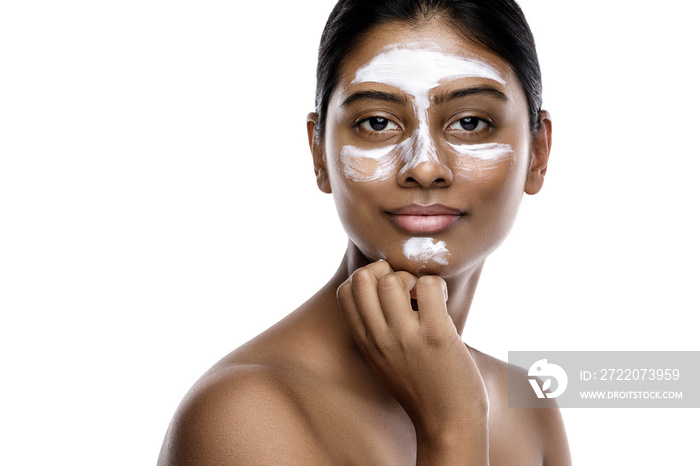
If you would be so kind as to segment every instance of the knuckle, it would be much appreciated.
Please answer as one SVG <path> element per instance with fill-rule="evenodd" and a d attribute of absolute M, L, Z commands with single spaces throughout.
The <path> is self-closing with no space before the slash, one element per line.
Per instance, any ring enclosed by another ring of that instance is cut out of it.
<path fill-rule="evenodd" d="M 347 281 L 340 285 L 336 292 L 336 297 L 339 302 L 341 302 L 347 299 L 352 292 L 350 283 Z"/>
<path fill-rule="evenodd" d="M 385 274 L 393 272 L 393 270 L 387 261 L 383 260 L 380 260 L 369 265 L 367 268 L 370 269 L 374 270 L 376 273 Z"/>
<path fill-rule="evenodd" d="M 389 274 L 393 273 L 393 270 L 389 264 L 385 261 L 380 261 L 373 263 L 356 270 L 352 275 L 352 279 L 353 281 L 357 279 L 364 280 L 372 280 L 376 281 L 380 277 Z"/>
<path fill-rule="evenodd" d="M 352 275 L 351 280 L 352 286 L 362 286 L 372 282 L 374 279 L 372 272 L 365 268 L 363 268 L 355 271 Z"/>
<path fill-rule="evenodd" d="M 378 283 L 379 288 L 388 290 L 396 288 L 402 288 L 402 283 L 400 279 L 394 274 L 388 274 L 379 278 Z"/>
<path fill-rule="evenodd" d="M 444 280 L 441 277 L 433 275 L 426 275 L 419 278 L 417 282 L 417 286 L 426 287 L 426 288 L 441 287 L 445 284 Z"/>
<path fill-rule="evenodd" d="M 408 289 L 411 289 L 416 285 L 417 277 L 410 273 L 405 271 L 398 271 L 393 274 L 399 279 L 402 285 Z"/>

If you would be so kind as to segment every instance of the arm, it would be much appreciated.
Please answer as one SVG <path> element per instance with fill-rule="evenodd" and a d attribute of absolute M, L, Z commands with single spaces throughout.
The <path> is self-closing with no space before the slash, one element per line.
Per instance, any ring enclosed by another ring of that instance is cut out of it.
<path fill-rule="evenodd" d="M 200 382 L 184 400 L 169 428 L 158 461 L 158 466 L 217 466 L 235 464 L 330 464 L 329 457 L 315 439 L 314 433 L 305 421 L 294 399 L 289 396 L 272 369 L 261 366 L 248 366 L 228 369 L 207 378 Z"/>
<path fill-rule="evenodd" d="M 398 400 L 414 424 L 417 441 L 417 464 L 451 464 L 488 465 L 488 400 L 483 380 L 469 351 L 462 341 L 446 309 L 447 290 L 443 280 L 435 276 L 416 277 L 406 272 L 394 272 L 387 262 L 380 261 L 357 270 L 338 290 L 338 301 L 353 332 L 354 338 L 362 354 L 389 392 Z M 411 310 L 410 300 L 413 293 L 417 301 L 419 312 Z"/>

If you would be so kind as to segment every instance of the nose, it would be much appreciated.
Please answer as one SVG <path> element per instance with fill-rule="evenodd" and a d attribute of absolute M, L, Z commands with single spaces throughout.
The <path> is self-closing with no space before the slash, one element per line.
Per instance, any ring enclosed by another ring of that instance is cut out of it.
<path fill-rule="evenodd" d="M 439 155 L 433 142 L 424 138 L 421 138 L 414 143 L 404 158 L 405 164 L 398 174 L 398 181 L 400 186 L 405 187 L 439 188 L 451 186 L 454 178 L 454 175 L 451 169 Z"/>

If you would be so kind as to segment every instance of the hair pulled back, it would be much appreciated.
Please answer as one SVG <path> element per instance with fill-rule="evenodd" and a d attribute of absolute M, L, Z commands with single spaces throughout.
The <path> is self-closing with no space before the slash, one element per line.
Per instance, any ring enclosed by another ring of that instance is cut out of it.
<path fill-rule="evenodd" d="M 522 86 L 528 102 L 530 126 L 533 131 L 539 129 L 539 112 L 542 102 L 541 74 L 533 36 L 522 11 L 514 0 L 339 0 L 330 15 L 323 32 L 319 49 L 315 105 L 318 116 L 316 127 L 318 139 L 323 139 L 328 106 L 331 95 L 338 83 L 341 67 L 345 58 L 353 52 L 354 48 L 359 46 L 366 33 L 375 26 L 385 23 L 395 21 L 416 25 L 433 18 L 439 18 L 472 41 L 489 49 L 501 57 L 510 65 Z"/>

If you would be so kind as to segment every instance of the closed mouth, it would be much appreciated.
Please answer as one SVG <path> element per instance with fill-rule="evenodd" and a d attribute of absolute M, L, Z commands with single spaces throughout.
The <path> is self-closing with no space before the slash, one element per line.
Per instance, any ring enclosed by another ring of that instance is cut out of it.
<path fill-rule="evenodd" d="M 392 222 L 401 229 L 410 233 L 421 234 L 426 234 L 435 233 L 446 230 L 452 226 L 461 218 L 466 215 L 466 212 L 439 204 L 424 205 L 414 204 L 386 212 Z"/>

